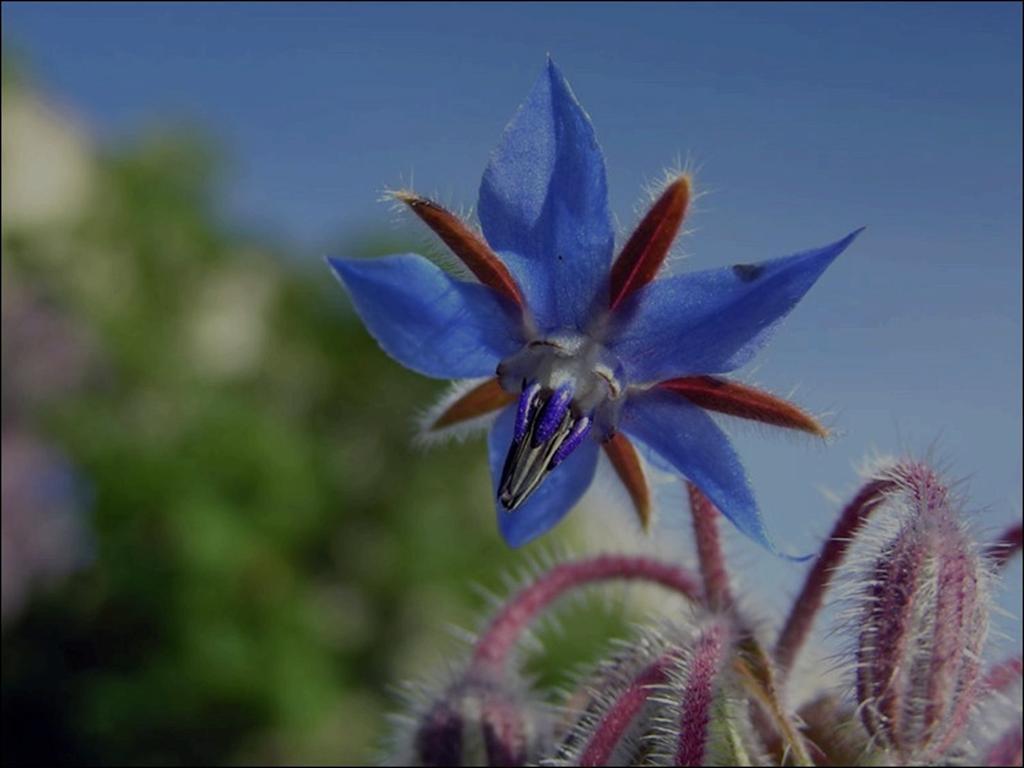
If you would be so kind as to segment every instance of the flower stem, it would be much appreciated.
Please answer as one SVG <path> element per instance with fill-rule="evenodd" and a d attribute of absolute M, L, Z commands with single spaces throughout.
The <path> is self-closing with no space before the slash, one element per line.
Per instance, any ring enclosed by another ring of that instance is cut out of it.
<path fill-rule="evenodd" d="M 719 511 L 697 486 L 688 481 L 687 486 L 691 510 L 697 552 L 708 606 L 713 610 L 724 609 L 731 605 L 732 600 L 728 573 L 719 535 L 717 519 Z"/>
<path fill-rule="evenodd" d="M 813 765 L 812 761 L 798 728 L 779 699 L 778 674 L 774 663 L 749 630 L 744 630 L 746 636 L 741 644 L 745 652 L 737 661 L 737 667 L 748 693 L 764 708 L 764 712 L 780 735 L 798 765 Z M 716 517 L 720 513 L 696 485 L 687 483 L 699 561 L 704 582 L 707 602 L 711 608 L 732 614 L 738 626 L 742 628 L 745 623 L 736 613 L 733 606 L 728 574 L 720 539 Z"/>
<path fill-rule="evenodd" d="M 830 535 L 806 578 L 804 585 L 793 606 L 775 646 L 775 660 L 783 677 L 789 672 L 810 631 L 817 613 L 820 609 L 826 592 L 831 583 L 835 569 L 841 564 L 854 535 L 870 515 L 882 502 L 887 491 L 895 487 L 894 482 L 888 479 L 876 479 L 866 484 L 843 510 Z"/>
<path fill-rule="evenodd" d="M 694 602 L 701 602 L 701 592 L 696 577 L 683 568 L 643 556 L 600 555 L 595 557 L 557 565 L 510 599 L 491 622 L 478 641 L 474 651 L 472 666 L 476 672 L 502 672 L 512 651 L 522 634 L 547 606 L 573 589 L 599 582 L 611 580 L 630 580 L 654 583 L 676 592 Z"/>

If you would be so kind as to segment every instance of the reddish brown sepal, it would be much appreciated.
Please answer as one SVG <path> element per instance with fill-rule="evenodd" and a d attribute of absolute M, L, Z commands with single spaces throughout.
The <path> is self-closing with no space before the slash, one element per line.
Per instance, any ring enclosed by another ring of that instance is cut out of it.
<path fill-rule="evenodd" d="M 764 391 L 728 380 L 711 376 L 698 376 L 674 379 L 661 382 L 658 386 L 676 392 L 702 408 L 789 429 L 800 430 L 823 438 L 828 436 L 828 430 L 813 417 L 792 403 Z"/>
<path fill-rule="evenodd" d="M 429 428 L 438 429 L 469 420 L 501 408 L 515 401 L 516 396 L 507 392 L 500 387 L 497 377 L 486 381 L 469 391 L 445 409 Z"/>
<path fill-rule="evenodd" d="M 636 450 L 632 443 L 622 433 L 617 433 L 603 444 L 603 448 L 630 496 L 644 531 L 648 531 L 651 520 L 651 506 L 650 491 Z"/>
<path fill-rule="evenodd" d="M 1000 537 L 986 549 L 986 554 L 996 568 L 1002 568 L 1017 553 L 1021 551 L 1024 540 L 1021 523 L 1017 523 L 1008 528 Z"/>
<path fill-rule="evenodd" d="M 631 294 L 653 280 L 658 270 L 664 261 L 684 218 L 691 196 L 690 176 L 682 175 L 669 184 L 638 225 L 613 264 L 610 279 L 610 308 L 614 311 Z"/>
<path fill-rule="evenodd" d="M 518 286 L 505 265 L 483 240 L 455 215 L 435 202 L 408 191 L 393 192 L 395 198 L 407 204 L 422 221 L 427 224 L 480 281 L 522 307 L 524 303 Z"/>

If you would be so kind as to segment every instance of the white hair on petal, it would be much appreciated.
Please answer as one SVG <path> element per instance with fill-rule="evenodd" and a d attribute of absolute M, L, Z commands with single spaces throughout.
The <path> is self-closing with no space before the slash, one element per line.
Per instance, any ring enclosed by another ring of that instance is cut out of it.
<path fill-rule="evenodd" d="M 414 443 L 422 447 L 429 447 L 449 440 L 462 441 L 488 428 L 496 419 L 499 409 L 453 424 L 438 428 L 431 427 L 444 412 L 462 397 L 487 380 L 486 378 L 453 381 L 442 397 L 433 405 L 421 412 L 417 417 L 417 432 L 414 438 Z"/>

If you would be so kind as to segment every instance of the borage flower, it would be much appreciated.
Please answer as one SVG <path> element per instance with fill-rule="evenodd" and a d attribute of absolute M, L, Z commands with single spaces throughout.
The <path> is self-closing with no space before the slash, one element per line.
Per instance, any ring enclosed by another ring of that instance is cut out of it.
<path fill-rule="evenodd" d="M 826 430 L 803 410 L 770 394 L 718 376 L 744 366 L 827 267 L 854 239 L 856 232 L 832 244 L 784 258 L 656 279 L 692 198 L 690 179 L 681 174 L 668 184 L 613 260 L 615 237 L 608 205 L 604 161 L 590 122 L 559 70 L 550 62 L 508 127 L 482 178 L 478 209 L 482 236 L 436 203 L 406 190 L 396 193 L 446 244 L 477 279 L 459 279 L 421 256 L 409 254 L 370 260 L 329 259 L 370 332 L 392 358 L 423 375 L 448 379 L 484 379 L 444 406 L 427 429 L 439 432 L 498 410 L 489 435 L 489 454 L 500 530 L 509 546 L 520 546 L 551 529 L 572 508 L 591 483 L 602 447 L 625 486 L 645 529 L 651 520 L 650 495 L 638 452 L 653 454 L 699 487 L 744 534 L 774 551 L 741 464 L 728 439 L 706 411 L 715 411 L 823 436 Z"/>

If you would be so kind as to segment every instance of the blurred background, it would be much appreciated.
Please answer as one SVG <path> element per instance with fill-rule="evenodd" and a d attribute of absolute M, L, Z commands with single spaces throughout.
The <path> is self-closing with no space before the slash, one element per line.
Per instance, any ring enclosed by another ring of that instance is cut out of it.
<path fill-rule="evenodd" d="M 486 602 L 473 585 L 501 592 L 501 576 L 556 546 L 647 548 L 615 487 L 599 486 L 552 536 L 520 553 L 506 550 L 496 532 L 481 439 L 424 451 L 412 445 L 414 417 L 445 389 L 390 362 L 365 333 L 321 257 L 440 251 L 415 225 L 376 202 L 385 187 L 407 184 L 468 211 L 489 152 L 551 52 L 573 84 L 606 150 L 613 211 L 626 231 L 646 200 L 641 188 L 678 160 L 696 168 L 700 199 L 680 248 L 690 269 L 761 260 L 828 242 L 863 224 L 869 229 L 821 280 L 746 378 L 828 415 L 839 436 L 827 446 L 740 427 L 734 433 L 772 532 L 799 550 L 815 549 L 866 458 L 904 452 L 932 456 L 960 479 L 975 530 L 988 537 L 1021 515 L 1021 8 L 1019 4 L 755 5 L 4 4 L 2 104 L 2 588 L 4 761 L 75 763 L 365 763 L 375 759 L 394 700 L 388 686 L 443 670 L 458 646 L 449 626 L 473 627 Z M 554 685 L 649 606 L 636 592 L 569 609 L 562 634 L 546 630 L 549 652 L 530 656 L 530 671 Z M 756 550 L 730 533 L 729 549 L 771 623 L 796 591 L 803 569 Z M 690 558 L 682 497 L 662 488 L 658 552 Z M 1020 559 L 998 599 L 1006 610 L 995 645 L 1020 649 Z"/>

